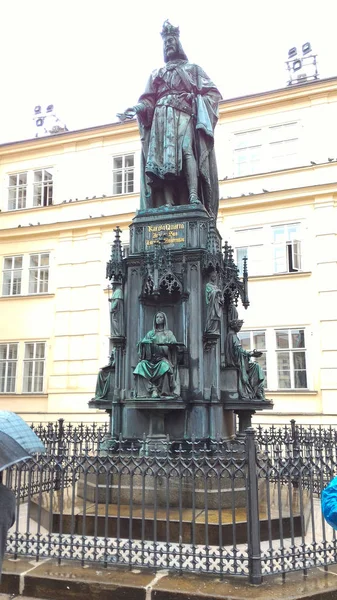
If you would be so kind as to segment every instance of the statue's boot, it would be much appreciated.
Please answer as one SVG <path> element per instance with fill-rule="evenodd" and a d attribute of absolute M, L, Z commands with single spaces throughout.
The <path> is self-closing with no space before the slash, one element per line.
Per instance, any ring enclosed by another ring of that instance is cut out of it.
<path fill-rule="evenodd" d="M 199 204 L 201 203 L 199 199 L 197 194 L 195 193 L 191 193 L 189 196 L 189 203 L 194 204 Z"/>

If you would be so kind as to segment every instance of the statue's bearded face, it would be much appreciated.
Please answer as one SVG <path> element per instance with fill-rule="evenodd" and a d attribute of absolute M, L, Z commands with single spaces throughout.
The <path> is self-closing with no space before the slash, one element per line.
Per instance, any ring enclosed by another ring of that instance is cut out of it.
<path fill-rule="evenodd" d="M 166 62 L 174 59 L 178 56 L 179 52 L 179 46 L 178 39 L 174 36 L 170 35 L 164 38 L 164 59 Z"/>

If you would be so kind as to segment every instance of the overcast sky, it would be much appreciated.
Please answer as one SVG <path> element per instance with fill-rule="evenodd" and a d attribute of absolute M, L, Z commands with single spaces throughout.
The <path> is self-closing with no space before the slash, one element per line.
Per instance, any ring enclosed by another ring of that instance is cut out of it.
<path fill-rule="evenodd" d="M 0 32 L 2 85 L 0 123 L 0 142 L 35 137 L 35 128 L 32 118 L 34 105 L 53 103 L 58 116 L 71 130 L 109 123 L 116 121 L 116 113 L 135 103 L 142 92 L 150 72 L 163 64 L 160 30 L 166 17 L 175 25 L 179 25 L 183 47 L 190 61 L 199 64 L 214 81 L 225 99 L 283 87 L 287 81 L 285 62 L 289 48 L 309 41 L 318 57 L 319 74 L 321 78 L 337 75 L 337 0 L 206 0 L 203 5 L 201 0 L 124 0 L 55 0 L 0 0 L 1 13 Z"/>

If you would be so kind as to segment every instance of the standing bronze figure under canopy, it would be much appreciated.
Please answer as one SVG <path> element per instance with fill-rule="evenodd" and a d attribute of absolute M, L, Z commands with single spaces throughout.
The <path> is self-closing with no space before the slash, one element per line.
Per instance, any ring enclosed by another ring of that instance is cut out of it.
<path fill-rule="evenodd" d="M 223 317 L 223 307 L 224 303 L 222 290 L 218 287 L 217 280 L 217 275 L 215 271 L 212 271 L 210 275 L 209 280 L 206 285 L 205 291 L 206 301 L 206 319 L 205 332 L 210 333 L 220 333 L 221 324 L 221 320 Z"/>
<path fill-rule="evenodd" d="M 164 47 L 164 60 L 166 65 L 151 74 L 144 93 L 137 104 L 118 116 L 122 120 L 138 116 L 142 144 L 141 209 L 158 207 L 164 205 L 170 206 L 190 203 L 195 204 L 202 203 L 211 215 L 217 217 L 219 198 L 217 169 L 214 148 L 214 129 L 218 119 L 218 104 L 221 99 L 221 94 L 203 70 L 197 65 L 189 63 L 179 39 L 179 28 L 165 21 L 162 32 Z"/>
<path fill-rule="evenodd" d="M 119 282 L 114 283 L 114 291 L 112 297 L 113 298 L 109 298 L 110 306 L 110 333 L 111 337 L 118 337 L 123 336 L 124 330 L 124 302 L 122 286 L 123 285 Z"/>

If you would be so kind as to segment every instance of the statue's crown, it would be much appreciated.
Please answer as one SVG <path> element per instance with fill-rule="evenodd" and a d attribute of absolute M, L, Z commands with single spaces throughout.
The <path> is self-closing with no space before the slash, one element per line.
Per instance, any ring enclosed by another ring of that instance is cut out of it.
<path fill-rule="evenodd" d="M 170 23 L 168 19 L 164 22 L 163 27 L 161 34 L 161 35 L 163 38 L 169 35 L 172 35 L 176 37 L 179 37 L 180 33 L 179 27 L 175 27 Z"/>

